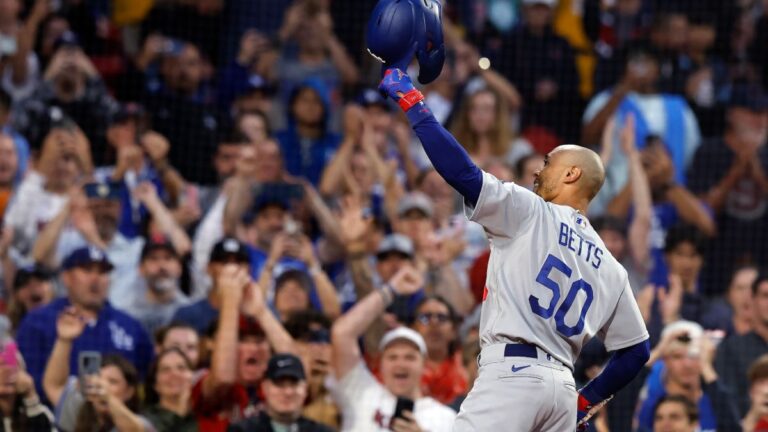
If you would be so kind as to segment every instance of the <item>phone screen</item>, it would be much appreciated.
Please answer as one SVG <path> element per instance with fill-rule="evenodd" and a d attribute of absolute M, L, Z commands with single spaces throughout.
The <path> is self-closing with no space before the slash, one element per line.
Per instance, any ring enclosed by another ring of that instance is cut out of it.
<path fill-rule="evenodd" d="M 7 340 L 2 347 L 2 351 L 0 354 L 0 361 L 2 361 L 3 365 L 12 367 L 13 368 L 18 368 L 18 348 L 16 344 L 13 340 Z"/>
<path fill-rule="evenodd" d="M 415 404 L 413 400 L 406 398 L 402 397 L 398 397 L 397 402 L 393 416 L 392 415 L 392 420 L 399 418 L 404 418 L 403 414 L 404 410 L 413 413 Z"/>

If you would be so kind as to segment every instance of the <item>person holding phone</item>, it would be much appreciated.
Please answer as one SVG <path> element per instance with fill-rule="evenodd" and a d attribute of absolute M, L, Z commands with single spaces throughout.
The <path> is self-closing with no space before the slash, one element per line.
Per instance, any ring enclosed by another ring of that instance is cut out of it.
<path fill-rule="evenodd" d="M 141 374 L 145 373 L 153 355 L 151 341 L 140 323 L 121 310 L 112 306 L 106 299 L 112 265 L 104 252 L 94 247 L 76 249 L 63 262 L 61 276 L 67 295 L 29 313 L 22 322 L 16 334 L 20 350 L 23 354 L 30 374 L 41 392 L 50 356 L 63 349 L 68 354 L 60 356 L 68 370 L 75 370 L 77 366 L 77 357 L 81 351 L 115 352 L 128 359 Z M 82 321 L 90 323 L 74 335 L 63 336 L 57 325 L 57 318 L 73 308 Z"/>
<path fill-rule="evenodd" d="M 19 363 L 20 356 L 15 342 L 9 338 L 4 338 L 0 352 L 0 418 L 0 431 L 27 430 L 37 431 L 52 430 L 53 424 L 53 416 L 50 410 L 40 402 L 32 379 Z"/>
<path fill-rule="evenodd" d="M 586 108 L 582 120 L 581 144 L 593 148 L 599 145 L 606 125 L 612 119 L 618 124 L 623 124 L 626 116 L 635 116 L 635 144 L 641 150 L 649 137 L 656 136 L 661 138 L 671 164 L 673 185 L 682 185 L 686 184 L 686 173 L 701 142 L 701 133 L 697 119 L 685 99 L 678 95 L 662 93 L 659 89 L 661 70 L 660 52 L 648 43 L 636 43 L 626 49 L 623 76 L 614 86 L 595 95 Z M 599 194 L 593 201 L 590 212 L 596 214 L 604 212 L 610 203 L 622 190 L 629 181 L 629 157 L 623 149 L 619 132 L 614 134 L 607 142 L 612 149 L 611 163 L 606 163 L 606 181 Z"/>
<path fill-rule="evenodd" d="M 691 321 L 680 320 L 667 325 L 662 332 L 661 340 L 652 351 L 647 364 L 645 390 L 641 395 L 637 417 L 639 425 L 637 430 L 641 432 L 652 432 L 654 425 L 654 414 L 656 405 L 667 395 L 681 395 L 691 403 L 699 407 L 701 431 L 725 431 L 740 430 L 737 405 L 732 393 L 721 382 L 714 367 L 715 346 L 699 324 Z"/>
<path fill-rule="evenodd" d="M 72 306 L 63 310 L 55 321 L 57 341 L 53 351 L 49 357 L 42 382 L 45 393 L 52 405 L 56 407 L 56 423 L 59 430 L 66 432 L 86 430 L 105 430 L 122 432 L 146 430 L 151 430 L 149 422 L 136 414 L 139 400 L 137 390 L 139 376 L 135 367 L 124 357 L 118 354 L 110 354 L 102 357 L 98 351 L 79 352 L 78 356 L 72 356 L 73 343 L 85 333 L 87 325 L 87 318 L 79 308 Z M 70 376 L 70 356 L 77 359 L 77 376 Z"/>
<path fill-rule="evenodd" d="M 357 341 L 363 334 L 397 297 L 413 294 L 423 286 L 423 278 L 411 265 L 405 265 L 382 287 L 370 293 L 336 321 L 332 329 L 333 371 L 337 381 L 332 392 L 342 412 L 341 432 L 370 431 L 417 432 L 422 431 L 438 432 L 451 430 L 456 416 L 455 411 L 431 398 L 423 396 L 420 386 L 427 352 L 426 343 L 419 333 L 404 326 L 388 331 L 381 340 L 379 349 L 381 353 L 378 365 L 382 382 L 377 381 L 365 364 Z"/>

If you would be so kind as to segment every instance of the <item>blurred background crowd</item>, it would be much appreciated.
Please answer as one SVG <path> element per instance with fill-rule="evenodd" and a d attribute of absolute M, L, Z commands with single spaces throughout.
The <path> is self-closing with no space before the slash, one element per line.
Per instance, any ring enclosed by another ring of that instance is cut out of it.
<path fill-rule="evenodd" d="M 125 431 L 447 431 L 477 372 L 479 308 L 483 298 L 489 252 L 484 231 L 465 218 L 459 197 L 432 168 L 402 113 L 375 90 L 382 66 L 366 53 L 364 31 L 375 0 L 0 0 L 0 277 L 1 299 L 0 430 Z M 590 210 L 590 222 L 626 270 L 651 335 L 653 353 L 645 371 L 601 412 L 591 427 L 598 431 L 768 431 L 768 274 L 761 271 L 768 261 L 768 0 L 444 0 L 447 60 L 440 78 L 421 89 L 431 110 L 486 172 L 530 188 L 547 152 L 562 143 L 577 143 L 599 151 L 607 167 L 607 182 Z M 574 372 L 582 385 L 597 374 L 609 356 L 597 340 L 586 347 Z M 405 398 L 415 402 L 401 413 L 394 410 Z"/>

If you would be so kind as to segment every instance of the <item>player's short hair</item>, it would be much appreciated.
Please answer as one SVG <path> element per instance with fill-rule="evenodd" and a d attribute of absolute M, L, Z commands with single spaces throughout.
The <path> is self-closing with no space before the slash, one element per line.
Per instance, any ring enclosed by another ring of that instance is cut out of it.
<path fill-rule="evenodd" d="M 656 414 L 661 405 L 665 403 L 677 403 L 683 406 L 689 421 L 692 424 L 698 421 L 699 417 L 699 413 L 698 409 L 696 405 L 686 398 L 680 395 L 665 395 L 658 401 L 654 407 L 653 414 L 655 419 Z"/>
<path fill-rule="evenodd" d="M 758 382 L 768 379 L 768 354 L 764 354 L 753 362 L 750 366 L 747 374 L 750 385 L 753 385 Z"/>
<path fill-rule="evenodd" d="M 678 224 L 668 230 L 665 240 L 664 253 L 669 253 L 676 249 L 680 244 L 687 243 L 691 244 L 699 255 L 704 255 L 705 251 L 706 239 L 703 233 L 693 226 L 685 224 Z"/>

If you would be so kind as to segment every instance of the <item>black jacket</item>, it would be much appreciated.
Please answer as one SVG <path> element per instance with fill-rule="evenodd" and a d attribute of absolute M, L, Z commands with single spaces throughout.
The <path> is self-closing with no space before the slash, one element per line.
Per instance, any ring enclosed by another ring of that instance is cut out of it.
<path fill-rule="evenodd" d="M 252 417 L 237 423 L 229 426 L 228 432 L 274 432 L 271 424 L 271 420 L 267 413 L 262 411 L 258 416 Z M 291 430 L 291 432 L 333 432 L 333 429 L 327 426 L 302 417 L 300 417 L 295 424 L 297 428 Z"/>

